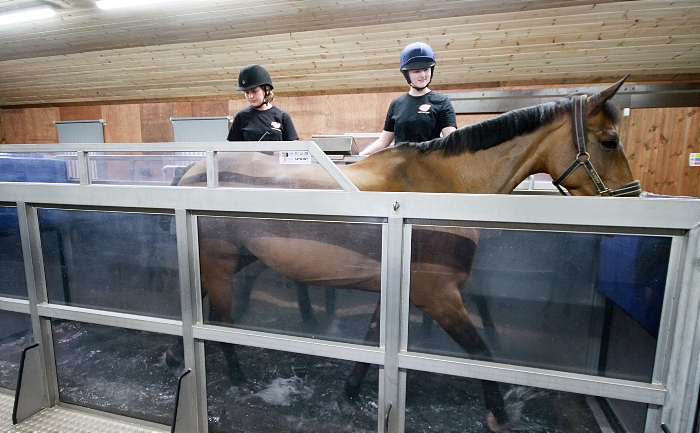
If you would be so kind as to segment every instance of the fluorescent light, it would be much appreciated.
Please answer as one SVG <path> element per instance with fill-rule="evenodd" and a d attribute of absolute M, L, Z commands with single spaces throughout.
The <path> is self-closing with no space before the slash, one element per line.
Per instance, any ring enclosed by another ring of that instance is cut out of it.
<path fill-rule="evenodd" d="M 162 3 L 168 1 L 172 2 L 172 0 L 97 0 L 95 2 L 98 7 L 103 10 L 120 8 L 129 7 L 149 5 L 158 3 Z"/>
<path fill-rule="evenodd" d="M 28 8 L 0 14 L 0 25 L 12 24 L 20 22 L 29 21 L 51 17 L 55 15 L 55 12 L 53 8 L 49 6 L 42 6 L 40 7 Z"/>

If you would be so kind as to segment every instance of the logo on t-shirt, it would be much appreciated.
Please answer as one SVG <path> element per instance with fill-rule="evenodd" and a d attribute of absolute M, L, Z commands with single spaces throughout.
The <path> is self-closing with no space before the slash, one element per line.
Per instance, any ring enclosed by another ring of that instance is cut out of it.
<path fill-rule="evenodd" d="M 419 111 L 419 113 L 426 114 L 428 114 L 430 111 L 432 107 L 430 104 L 424 103 L 426 104 L 423 104 L 418 107 Z"/>
<path fill-rule="evenodd" d="M 272 129 L 279 131 L 281 131 L 281 123 L 280 123 L 276 121 L 272 121 L 271 124 Z"/>

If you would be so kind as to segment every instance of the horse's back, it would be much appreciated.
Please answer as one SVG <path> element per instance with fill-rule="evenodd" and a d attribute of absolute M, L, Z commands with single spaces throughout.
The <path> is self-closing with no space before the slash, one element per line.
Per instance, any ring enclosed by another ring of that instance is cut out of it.
<path fill-rule="evenodd" d="M 310 189 L 341 189 L 338 185 L 326 171 L 318 164 L 297 164 L 285 163 L 280 156 L 261 152 L 225 152 L 220 154 L 217 161 L 218 165 L 218 178 L 220 187 L 261 188 Z M 191 167 L 177 185 L 182 186 L 199 186 L 206 185 L 206 161 L 202 160 Z"/>

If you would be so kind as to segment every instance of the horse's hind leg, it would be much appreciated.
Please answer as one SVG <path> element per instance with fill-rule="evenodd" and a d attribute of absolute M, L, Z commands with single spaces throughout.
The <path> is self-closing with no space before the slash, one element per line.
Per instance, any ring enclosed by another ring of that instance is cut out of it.
<path fill-rule="evenodd" d="M 356 397 L 359 393 L 363 381 L 370 366 L 369 363 L 356 362 L 354 367 L 345 383 L 344 390 L 346 395 L 350 398 Z M 365 343 L 377 343 L 379 339 L 380 303 L 378 302 L 369 328 L 365 337 Z"/>
<path fill-rule="evenodd" d="M 263 266 L 257 266 L 252 263 L 258 260 L 252 253 L 245 248 L 241 248 L 236 273 L 240 272 L 238 280 L 241 283 L 235 288 L 233 300 L 232 319 L 234 323 L 241 319 L 248 311 L 254 285 L 256 281 L 266 268 L 262 263 L 256 263 Z M 316 326 L 317 322 L 313 309 L 309 293 L 309 286 L 307 283 L 295 282 L 298 304 L 303 323 L 312 327 Z"/>
<path fill-rule="evenodd" d="M 258 278 L 266 268 L 264 266 L 255 266 L 257 265 L 263 265 L 261 262 L 255 263 L 258 259 L 244 248 L 241 248 L 238 258 L 238 262 L 234 273 L 240 277 L 236 280 L 240 282 L 233 290 L 233 306 L 231 316 L 232 323 L 239 321 L 247 312 L 249 308 L 250 300 L 253 288 Z"/>
<path fill-rule="evenodd" d="M 310 299 L 309 292 L 309 287 L 308 283 L 296 282 L 297 298 L 300 312 L 302 317 L 302 322 L 306 325 L 313 327 L 317 326 L 317 321 L 313 311 L 313 307 Z"/>
<path fill-rule="evenodd" d="M 209 321 L 227 324 L 232 323 L 231 311 L 233 283 L 234 274 L 243 267 L 255 260 L 254 256 L 242 256 L 238 246 L 224 240 L 209 237 L 200 241 L 200 260 L 202 287 L 202 296 L 209 295 Z M 245 377 L 238 361 L 234 345 L 228 344 L 220 344 L 225 356 L 230 376 L 234 382 L 244 381 Z"/>

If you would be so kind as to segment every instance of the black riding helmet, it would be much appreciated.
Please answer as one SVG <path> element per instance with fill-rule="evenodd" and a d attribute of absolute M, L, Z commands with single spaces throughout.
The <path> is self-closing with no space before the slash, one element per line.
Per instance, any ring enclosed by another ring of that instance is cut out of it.
<path fill-rule="evenodd" d="M 431 82 L 434 71 L 435 64 L 436 64 L 434 52 L 430 46 L 421 42 L 417 42 L 409 44 L 405 47 L 401 54 L 400 65 L 400 69 L 408 83 L 408 84 L 412 86 L 408 73 L 409 70 L 414 70 L 430 68 L 431 70 Z"/>
<path fill-rule="evenodd" d="M 255 64 L 251 64 L 243 67 L 240 71 L 238 77 L 238 85 L 236 90 L 243 91 L 251 89 L 258 86 L 262 87 L 267 85 L 271 89 L 273 89 L 272 81 L 270 76 L 266 69 L 259 65 Z"/>

